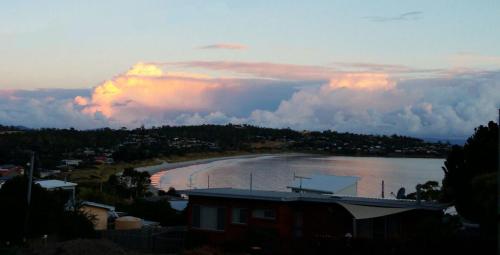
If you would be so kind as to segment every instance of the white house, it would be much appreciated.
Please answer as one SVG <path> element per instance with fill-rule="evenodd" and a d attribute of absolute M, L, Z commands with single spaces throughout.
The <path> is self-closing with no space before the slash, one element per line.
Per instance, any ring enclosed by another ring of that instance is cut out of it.
<path fill-rule="evenodd" d="M 49 190 L 54 190 L 61 189 L 70 192 L 71 196 L 70 197 L 70 201 L 72 205 L 75 200 L 75 191 L 77 184 L 75 183 L 65 181 L 57 180 L 53 179 L 55 180 L 39 180 L 35 181 L 35 184 L 39 184 L 42 188 Z"/>

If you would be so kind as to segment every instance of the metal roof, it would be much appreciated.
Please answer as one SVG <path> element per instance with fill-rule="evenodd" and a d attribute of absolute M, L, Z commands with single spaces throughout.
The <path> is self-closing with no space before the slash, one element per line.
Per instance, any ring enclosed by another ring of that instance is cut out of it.
<path fill-rule="evenodd" d="M 77 186 L 77 184 L 75 183 L 58 180 L 37 180 L 39 181 L 35 181 L 35 183 L 41 185 L 43 188 L 48 189 L 65 188 L 69 188 Z"/>
<path fill-rule="evenodd" d="M 306 179 L 296 180 L 289 186 L 287 188 L 310 191 L 329 193 L 333 194 L 341 191 L 346 188 L 356 184 L 360 177 L 351 176 L 347 176 L 325 175 L 316 174 Z"/>
<path fill-rule="evenodd" d="M 284 202 L 294 202 L 298 201 L 324 203 L 339 203 L 359 205 L 379 207 L 402 208 L 422 209 L 431 210 L 441 210 L 447 208 L 448 205 L 432 202 L 421 201 L 419 204 L 416 200 L 398 199 L 389 199 L 362 197 L 357 197 L 307 193 L 301 193 L 277 191 L 253 190 L 226 188 L 215 188 L 211 189 L 196 189 L 179 191 L 179 193 L 191 196 L 230 198 L 239 199 L 258 200 Z"/>
<path fill-rule="evenodd" d="M 115 207 L 113 206 L 108 205 L 104 204 L 98 203 L 88 201 L 84 201 L 80 204 L 87 206 L 101 208 L 111 211 L 115 211 Z"/>
<path fill-rule="evenodd" d="M 187 207 L 188 201 L 186 200 L 173 200 L 169 201 L 171 208 L 178 211 L 182 211 Z"/>

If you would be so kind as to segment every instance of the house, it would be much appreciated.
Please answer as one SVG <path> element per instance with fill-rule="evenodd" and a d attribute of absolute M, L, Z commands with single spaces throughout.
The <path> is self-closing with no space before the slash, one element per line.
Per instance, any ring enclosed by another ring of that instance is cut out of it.
<path fill-rule="evenodd" d="M 40 171 L 39 174 L 41 178 L 45 178 L 56 175 L 61 173 L 61 171 L 59 170 L 54 170 L 44 169 Z"/>
<path fill-rule="evenodd" d="M 117 216 L 115 212 L 115 208 L 116 207 L 103 204 L 87 201 L 83 201 L 81 204 L 80 210 L 84 212 L 93 217 L 94 229 L 97 230 L 104 230 L 108 229 L 108 219 L 110 216 L 117 217 Z"/>
<path fill-rule="evenodd" d="M 20 166 L 18 166 L 10 164 L 3 164 L 5 165 L 0 165 L 0 177 L 7 176 L 15 176 L 24 174 L 24 169 Z"/>
<path fill-rule="evenodd" d="M 63 165 L 68 167 L 71 166 L 75 167 L 79 166 L 82 161 L 83 160 L 75 159 L 65 159 L 61 161 Z"/>
<path fill-rule="evenodd" d="M 352 196 L 357 196 L 357 183 L 360 177 L 351 176 L 347 176 L 325 175 L 316 174 L 309 177 L 300 177 L 293 182 L 290 186 L 286 186 L 294 192 L 306 193 L 329 194 L 334 194 Z"/>
<path fill-rule="evenodd" d="M 6 182 L 13 178 L 12 176 L 0 176 L 0 190 L 5 183 Z"/>
<path fill-rule="evenodd" d="M 72 205 L 74 204 L 75 200 L 75 191 L 77 184 L 75 183 L 59 180 L 54 180 L 56 179 L 52 180 L 39 180 L 35 181 L 35 184 L 39 184 L 42 188 L 49 190 L 56 190 L 60 189 L 68 192 L 69 194 L 69 198 L 68 202 Z"/>
<path fill-rule="evenodd" d="M 440 219 L 446 206 L 442 204 L 409 200 L 384 199 L 304 193 L 252 190 L 225 188 L 216 188 L 212 189 L 200 189 L 188 190 L 179 192 L 190 197 L 187 210 L 189 234 L 199 240 L 205 240 L 211 243 L 221 243 L 232 241 L 250 240 L 255 237 L 264 236 L 272 237 L 282 241 L 305 240 L 314 240 L 320 238 L 340 239 L 350 235 L 355 238 L 378 239 L 399 239 L 412 237 L 420 222 L 429 218 Z"/>

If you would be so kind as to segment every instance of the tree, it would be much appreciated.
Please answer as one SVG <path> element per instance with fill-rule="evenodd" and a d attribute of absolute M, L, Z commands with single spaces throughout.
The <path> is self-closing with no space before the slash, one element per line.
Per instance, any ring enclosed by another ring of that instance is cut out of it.
<path fill-rule="evenodd" d="M 150 184 L 150 174 L 147 172 L 141 172 L 137 171 L 132 168 L 125 168 L 120 178 L 118 175 L 111 175 L 105 185 L 106 190 L 115 194 L 123 198 L 133 198 L 142 197 L 146 195 Z"/>
<path fill-rule="evenodd" d="M 127 179 L 128 181 L 128 186 L 135 198 L 136 197 L 141 197 L 145 195 L 150 184 L 150 174 L 147 172 L 139 172 L 132 168 L 125 168 L 122 177 Z"/>
<path fill-rule="evenodd" d="M 436 181 L 427 181 L 426 183 L 422 184 L 418 184 L 416 188 L 418 190 L 420 187 L 420 199 L 427 201 L 437 201 L 441 196 L 441 191 L 439 188 L 439 183 Z M 406 196 L 407 199 L 417 199 L 417 193 L 415 192 L 416 193 L 411 193 Z"/>
<path fill-rule="evenodd" d="M 18 176 L 6 182 L 0 190 L 0 199 L 2 207 L 0 211 L 0 217 L 3 221 L 0 230 L 0 240 L 15 242 L 20 242 L 23 237 L 33 237 L 47 234 L 52 235 L 54 234 L 63 239 L 83 237 L 91 237 L 94 233 L 92 222 L 83 213 L 78 210 L 70 211 L 65 210 L 65 205 L 68 199 L 68 194 L 62 191 L 48 191 L 44 189 L 39 185 L 33 185 L 32 190 L 31 203 L 29 208 L 27 204 L 27 194 L 28 178 L 24 176 Z M 24 228 L 26 216 L 29 211 L 29 215 L 26 229 Z"/>
<path fill-rule="evenodd" d="M 474 133 L 467 141 L 463 147 L 457 146 L 453 146 L 444 164 L 443 170 L 445 174 L 443 181 L 443 202 L 450 202 L 454 203 L 458 213 L 463 217 L 471 221 L 480 223 L 482 227 L 494 225 L 496 212 L 497 196 L 496 172 L 498 168 L 498 160 L 499 154 L 498 143 L 499 127 L 495 122 L 490 121 L 487 126 L 480 126 L 476 128 Z"/>

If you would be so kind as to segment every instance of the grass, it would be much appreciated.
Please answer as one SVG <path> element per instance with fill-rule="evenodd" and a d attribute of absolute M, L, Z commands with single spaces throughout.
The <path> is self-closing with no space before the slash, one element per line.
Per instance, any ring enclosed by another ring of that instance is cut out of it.
<path fill-rule="evenodd" d="M 220 157 L 236 156 L 240 155 L 253 154 L 246 151 L 226 151 L 224 152 L 211 152 L 191 153 L 183 155 L 173 155 L 164 157 L 145 160 L 130 162 L 119 162 L 112 164 L 104 164 L 93 167 L 78 169 L 74 169 L 68 176 L 68 180 L 81 184 L 83 183 L 88 184 L 97 184 L 108 180 L 109 176 L 120 172 L 127 168 L 133 168 L 156 165 L 163 163 L 165 161 L 171 163 L 181 162 L 202 159 L 206 159 Z"/>

